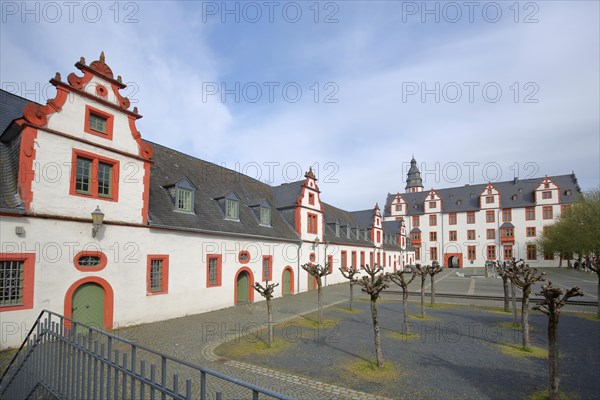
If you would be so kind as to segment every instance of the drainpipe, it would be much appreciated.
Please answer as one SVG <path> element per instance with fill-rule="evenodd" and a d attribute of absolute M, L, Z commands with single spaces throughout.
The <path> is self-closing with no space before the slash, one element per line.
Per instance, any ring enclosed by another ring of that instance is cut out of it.
<path fill-rule="evenodd" d="M 445 236 L 444 227 L 444 223 L 443 212 L 440 212 L 441 228 L 441 248 L 442 262 L 443 263 L 439 264 L 443 266 L 444 262 L 444 256 L 445 252 L 444 247 L 444 240 Z M 450 264 L 446 267 L 450 268 Z"/>
<path fill-rule="evenodd" d="M 329 245 L 329 243 L 325 241 L 324 240 L 325 245 L 324 250 L 324 265 L 326 265 L 327 261 L 327 249 Z M 325 275 L 325 281 L 324 283 L 326 287 L 327 285 L 327 275 Z"/>
<path fill-rule="evenodd" d="M 300 263 L 300 257 L 301 249 L 303 242 L 301 239 L 298 243 L 297 256 L 297 287 L 296 293 L 300 293 L 300 272 L 301 268 Z"/>

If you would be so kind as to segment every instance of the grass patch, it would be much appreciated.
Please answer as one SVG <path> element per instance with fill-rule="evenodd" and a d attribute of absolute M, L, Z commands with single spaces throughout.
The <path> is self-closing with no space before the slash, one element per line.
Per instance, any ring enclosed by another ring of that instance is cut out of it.
<path fill-rule="evenodd" d="M 515 357 L 524 357 L 543 358 L 547 358 L 548 354 L 547 349 L 540 347 L 536 346 L 532 346 L 528 349 L 524 349 L 521 345 L 513 344 L 505 344 L 499 344 L 498 346 L 501 352 L 507 355 Z"/>
<path fill-rule="evenodd" d="M 549 400 L 549 397 L 548 390 L 543 390 L 534 393 L 527 397 L 527 400 Z M 580 398 L 576 395 L 571 393 L 565 392 L 559 392 L 559 399 L 562 400 L 576 400 Z"/>
<path fill-rule="evenodd" d="M 360 359 L 343 363 L 340 366 L 342 370 L 352 375 L 351 380 L 356 383 L 365 382 L 376 382 L 395 380 L 400 374 L 396 367 L 389 361 L 385 362 L 383 368 L 378 368 L 375 361 Z"/>
<path fill-rule="evenodd" d="M 365 310 L 358 308 L 354 307 L 351 309 L 350 309 L 347 307 L 345 307 L 337 306 L 333 308 L 333 311 L 342 312 L 342 313 L 351 314 L 356 314 L 361 313 Z"/>
<path fill-rule="evenodd" d="M 593 321 L 600 322 L 600 318 L 597 317 L 596 314 L 579 312 L 575 313 L 566 312 L 568 313 L 563 313 L 563 315 L 571 316 L 588 320 Z"/>
<path fill-rule="evenodd" d="M 408 318 L 410 319 L 408 320 L 430 321 L 438 320 L 441 318 L 434 317 L 427 314 L 426 313 L 424 317 L 420 314 L 409 314 Z"/>
<path fill-rule="evenodd" d="M 215 354 L 228 358 L 236 358 L 254 355 L 272 355 L 287 349 L 297 344 L 291 341 L 287 341 L 282 338 L 275 337 L 271 348 L 269 347 L 268 340 L 261 337 L 263 332 L 262 330 L 260 335 L 248 335 L 241 338 L 235 339 L 220 345 L 215 349 Z"/>
<path fill-rule="evenodd" d="M 415 332 L 411 332 L 409 328 L 409 331 L 405 334 L 395 331 L 386 331 L 384 335 L 385 335 L 385 337 L 393 340 L 402 341 L 413 340 L 419 338 L 419 334 Z"/>
<path fill-rule="evenodd" d="M 288 326 L 295 326 L 309 328 L 334 328 L 338 323 L 340 319 L 328 318 L 324 318 L 322 324 L 319 324 L 318 317 L 311 315 L 297 317 L 284 323 L 279 325 L 284 329 Z"/>

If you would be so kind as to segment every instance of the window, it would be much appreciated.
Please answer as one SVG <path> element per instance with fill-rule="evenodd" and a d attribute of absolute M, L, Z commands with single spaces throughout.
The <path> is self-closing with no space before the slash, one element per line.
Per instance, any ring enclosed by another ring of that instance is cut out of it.
<path fill-rule="evenodd" d="M 437 226 L 437 216 L 435 215 L 430 215 L 429 218 L 429 225 L 432 226 Z"/>
<path fill-rule="evenodd" d="M 561 214 L 563 214 L 569 210 L 571 206 L 570 204 L 563 204 L 565 205 L 561 205 Z"/>
<path fill-rule="evenodd" d="M 494 197 L 492 196 L 486 196 L 486 204 L 490 204 L 494 203 Z"/>
<path fill-rule="evenodd" d="M 168 281 L 169 259 L 169 255 L 148 255 L 147 260 L 147 295 L 165 294 L 168 293 Z"/>
<path fill-rule="evenodd" d="M 529 237 L 536 237 L 536 227 L 527 227 L 526 230 L 526 236 Z"/>
<path fill-rule="evenodd" d="M 227 198 L 225 200 L 225 217 L 226 219 L 235 220 L 239 220 L 239 201 L 233 199 Z"/>
<path fill-rule="evenodd" d="M 456 241 L 457 239 L 457 231 L 449 231 L 449 240 L 452 241 Z"/>
<path fill-rule="evenodd" d="M 527 256 L 527 260 L 537 260 L 537 249 L 535 244 L 527 244 L 526 250 Z"/>
<path fill-rule="evenodd" d="M 33 308 L 33 293 L 35 262 L 35 253 L 20 253 L 16 254 L 4 253 L 0 253 L 0 308 L 2 312 L 29 309 Z"/>
<path fill-rule="evenodd" d="M 467 240 L 475 240 L 476 235 L 476 231 L 474 230 L 467 230 Z"/>
<path fill-rule="evenodd" d="M 377 231 L 377 236 L 376 234 L 377 238 L 377 242 L 381 242 L 381 231 Z"/>
<path fill-rule="evenodd" d="M 260 209 L 260 225 L 269 226 L 271 226 L 271 209 L 268 207 L 261 206 Z"/>
<path fill-rule="evenodd" d="M 553 218 L 553 206 L 544 206 L 543 209 L 543 219 L 548 220 Z"/>
<path fill-rule="evenodd" d="M 336 237 L 339 237 L 340 235 L 340 227 L 338 223 L 336 221 L 335 227 L 335 231 Z"/>
<path fill-rule="evenodd" d="M 545 254 L 544 252 L 544 260 L 554 260 L 554 254 L 550 252 L 546 252 Z"/>
<path fill-rule="evenodd" d="M 415 258 L 416 260 L 420 260 L 421 258 L 421 251 L 420 251 L 421 249 L 417 247 L 416 249 L 415 247 Z"/>
<path fill-rule="evenodd" d="M 507 260 L 511 260 L 513 257 L 513 247 L 509 245 L 503 247 L 504 253 L 504 259 Z"/>
<path fill-rule="evenodd" d="M 504 222 L 508 222 L 512 220 L 512 210 L 510 209 L 506 209 L 502 210 L 502 221 Z"/>
<path fill-rule="evenodd" d="M 313 193 L 309 193 L 309 203 L 310 205 L 314 205 L 315 203 L 315 197 Z"/>
<path fill-rule="evenodd" d="M 352 268 L 356 268 L 357 266 L 357 253 L 356 251 L 352 251 L 352 255 L 351 264 Z"/>
<path fill-rule="evenodd" d="M 420 241 L 421 239 L 421 233 L 419 232 L 412 232 L 410 236 L 412 242 L 413 241 Z"/>
<path fill-rule="evenodd" d="M 374 264 L 374 253 L 372 252 L 370 252 L 370 266 L 373 266 Z"/>
<path fill-rule="evenodd" d="M 333 257 L 334 256 L 330 255 L 327 258 L 329 272 L 333 272 L 333 268 L 334 264 Z"/>
<path fill-rule="evenodd" d="M 312 262 L 310 263 L 315 262 L 316 258 L 316 256 L 314 252 L 311 252 L 309 255 L 309 261 Z"/>
<path fill-rule="evenodd" d="M 514 228 L 503 228 L 499 231 L 501 231 L 501 237 L 504 238 L 514 238 Z"/>
<path fill-rule="evenodd" d="M 74 167 L 72 173 L 70 194 L 75 195 L 117 201 L 118 189 L 119 161 L 114 160 L 102 157 L 86 152 L 78 150 L 73 150 L 73 163 Z"/>
<path fill-rule="evenodd" d="M 343 270 L 347 270 L 347 252 L 345 251 L 341 251 L 341 267 Z"/>
<path fill-rule="evenodd" d="M 486 238 L 489 240 L 494 240 L 495 238 L 495 229 L 487 229 L 486 232 Z"/>
<path fill-rule="evenodd" d="M 105 254 L 99 251 L 81 251 L 74 256 L 74 265 L 77 270 L 84 272 L 96 272 L 101 270 L 106 267 L 107 263 L 107 258 Z"/>
<path fill-rule="evenodd" d="M 419 227 L 420 225 L 420 220 L 419 216 L 412 216 L 412 223 L 413 227 Z"/>
<path fill-rule="evenodd" d="M 430 232 L 430 241 L 437 241 L 437 232 Z"/>
<path fill-rule="evenodd" d="M 360 256 L 360 261 L 361 267 L 364 267 L 365 263 L 365 252 L 363 251 L 361 251 Z"/>
<path fill-rule="evenodd" d="M 216 287 L 221 286 L 222 264 L 222 255 L 207 255 L 207 287 Z"/>
<path fill-rule="evenodd" d="M 542 199 L 551 199 L 552 197 L 552 192 L 550 191 L 543 191 L 542 194 Z"/>
<path fill-rule="evenodd" d="M 437 207 L 437 203 L 435 201 L 431 201 L 430 203 L 429 201 L 429 207 L 433 209 Z"/>
<path fill-rule="evenodd" d="M 467 224 L 474 224 L 475 222 L 475 212 L 471 211 L 472 212 L 467 212 Z"/>
<path fill-rule="evenodd" d="M 177 198 L 176 202 L 177 206 L 177 210 L 189 212 L 193 212 L 193 191 L 188 189 L 182 188 L 177 188 Z"/>
<path fill-rule="evenodd" d="M 395 207 L 395 211 L 399 211 L 398 212 L 402 211 L 402 205 L 400 204 L 396 204 Z"/>
<path fill-rule="evenodd" d="M 457 214 L 454 212 L 449 214 L 449 225 L 456 225 L 457 223 Z"/>
<path fill-rule="evenodd" d="M 486 221 L 487 223 L 491 223 L 495 222 L 495 214 L 494 210 L 487 210 L 486 213 Z"/>
<path fill-rule="evenodd" d="M 430 250 L 430 257 L 431 261 L 436 261 L 438 260 L 438 256 L 437 247 L 431 247 Z"/>
<path fill-rule="evenodd" d="M 496 258 L 496 246 L 494 245 L 488 245 L 487 248 L 487 259 L 490 260 L 495 260 Z"/>
<path fill-rule="evenodd" d="M 467 252 L 468 260 L 475 260 L 476 258 L 476 246 L 467 246 Z"/>
<path fill-rule="evenodd" d="M 308 226 L 307 224 L 308 233 L 315 234 L 317 234 L 318 230 L 318 225 L 317 214 L 309 213 L 307 215 Z"/>
<path fill-rule="evenodd" d="M 85 115 L 84 130 L 87 133 L 107 139 L 112 140 L 113 130 L 114 116 L 93 107 L 86 105 Z"/>
<path fill-rule="evenodd" d="M 262 280 L 265 281 L 271 281 L 272 279 L 272 266 L 273 262 L 272 260 L 272 256 L 263 256 L 262 265 Z"/>
<path fill-rule="evenodd" d="M 351 227 L 349 226 L 347 226 L 346 235 L 347 238 L 350 238 L 351 236 Z"/>
<path fill-rule="evenodd" d="M 249 262 L 250 260 L 250 255 L 249 251 L 245 250 L 241 250 L 243 251 L 240 251 L 238 256 L 238 260 L 241 264 L 245 264 Z"/>
<path fill-rule="evenodd" d="M 535 220 L 535 207 L 527 207 L 525 210 L 525 219 L 528 220 Z"/>

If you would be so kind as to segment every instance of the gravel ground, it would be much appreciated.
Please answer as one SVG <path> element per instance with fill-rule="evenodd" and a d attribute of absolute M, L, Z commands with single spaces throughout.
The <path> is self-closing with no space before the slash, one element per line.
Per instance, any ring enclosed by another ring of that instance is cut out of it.
<path fill-rule="evenodd" d="M 326 310 L 325 316 L 336 321 L 335 326 L 318 332 L 313 328 L 298 326 L 287 329 L 287 340 L 294 341 L 294 345 L 275 354 L 240 356 L 237 360 L 288 372 L 374 394 L 401 399 L 519 399 L 547 388 L 547 358 L 540 358 L 504 355 L 499 348 L 501 343 L 519 346 L 521 342 L 520 331 L 511 328 L 512 315 L 496 311 L 458 305 L 442 305 L 437 308 L 426 310 L 429 320 L 410 319 L 410 329 L 417 334 L 408 339 L 393 334 L 401 330 L 401 303 L 395 300 L 385 300 L 378 305 L 382 331 L 383 350 L 386 362 L 391 364 L 400 372 L 396 379 L 364 381 L 359 382 L 343 370 L 343 366 L 358 359 L 374 360 L 373 333 L 369 303 L 363 300 L 354 303 L 359 313 L 345 313 L 335 306 Z M 600 392 L 600 323 L 564 313 L 561 317 L 559 334 L 561 389 L 580 399 L 597 399 Z M 547 349 L 546 316 L 532 311 L 530 320 L 533 330 L 531 335 L 532 345 Z M 410 303 L 409 314 L 420 314 L 419 304 Z M 284 330 L 275 328 L 275 334 L 281 336 Z M 303 338 L 294 340 L 300 330 Z"/>

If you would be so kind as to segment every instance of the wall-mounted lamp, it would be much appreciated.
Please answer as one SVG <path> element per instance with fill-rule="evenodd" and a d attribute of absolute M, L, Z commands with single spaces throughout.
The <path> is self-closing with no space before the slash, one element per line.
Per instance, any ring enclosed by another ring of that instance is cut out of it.
<path fill-rule="evenodd" d="M 313 245 L 313 249 L 316 249 L 318 246 L 320 242 L 319 238 L 317 237 L 315 237 Z"/>
<path fill-rule="evenodd" d="M 99 209 L 98 205 L 95 210 L 91 213 L 92 217 L 93 226 L 92 233 L 92 237 L 95 237 L 97 232 L 102 226 L 104 217 L 104 213 Z"/>

